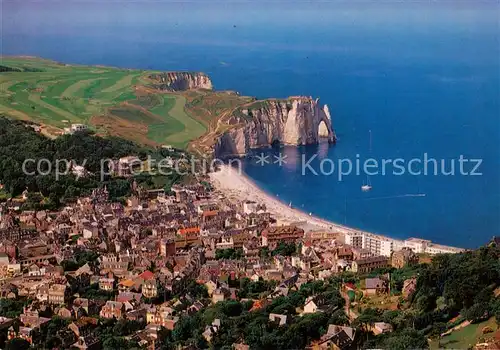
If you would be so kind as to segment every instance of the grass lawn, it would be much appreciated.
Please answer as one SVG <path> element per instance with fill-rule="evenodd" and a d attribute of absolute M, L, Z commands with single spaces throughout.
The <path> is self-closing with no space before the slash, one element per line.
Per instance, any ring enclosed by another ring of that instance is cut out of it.
<path fill-rule="evenodd" d="M 459 330 L 453 332 L 449 335 L 445 336 L 439 340 L 433 340 L 430 345 L 431 349 L 447 348 L 452 349 L 466 349 L 474 345 L 484 338 L 492 335 L 492 333 L 482 335 L 482 329 L 486 326 L 490 326 L 495 332 L 498 328 L 494 316 L 488 320 L 477 324 L 472 324 Z"/>
<path fill-rule="evenodd" d="M 10 194 L 7 193 L 4 189 L 0 189 L 0 201 L 2 201 L 6 200 L 10 198 Z"/>
<path fill-rule="evenodd" d="M 201 123 L 186 113 L 185 108 L 186 99 L 180 95 L 175 95 L 171 96 L 164 96 L 162 104 L 151 109 L 152 112 L 162 117 L 163 123 L 149 126 L 148 136 L 153 139 L 158 143 L 171 145 L 180 148 L 185 148 L 190 140 L 196 139 L 205 133 L 206 127 Z"/>

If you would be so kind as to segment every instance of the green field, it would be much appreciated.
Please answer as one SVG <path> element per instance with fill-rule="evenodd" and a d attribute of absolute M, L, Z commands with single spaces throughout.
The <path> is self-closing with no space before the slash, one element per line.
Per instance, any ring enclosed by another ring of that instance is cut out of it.
<path fill-rule="evenodd" d="M 0 57 L 0 64 L 2 71 L 0 75 L 0 113 L 12 118 L 30 120 L 41 124 L 45 133 L 55 136 L 62 133 L 64 128 L 76 123 L 81 123 L 103 135 L 116 135 L 144 144 L 156 146 L 166 144 L 185 149 L 189 142 L 198 138 L 206 132 L 210 120 L 190 113 L 186 107 L 186 98 L 183 94 L 154 90 L 147 84 L 147 77 L 151 72 L 145 71 L 96 66 L 68 65 L 37 58 Z"/>
<path fill-rule="evenodd" d="M 491 328 L 493 331 L 497 331 L 498 327 L 496 324 L 494 317 L 493 317 L 488 320 L 480 323 L 470 325 L 459 330 L 453 332 L 449 335 L 445 336 L 438 341 L 437 340 L 433 340 L 430 345 L 431 349 L 449 348 L 450 349 L 466 349 L 470 348 L 477 343 L 485 340 L 485 338 L 489 338 L 493 336 L 493 332 L 485 335 L 482 334 L 482 329 L 487 326 Z"/>

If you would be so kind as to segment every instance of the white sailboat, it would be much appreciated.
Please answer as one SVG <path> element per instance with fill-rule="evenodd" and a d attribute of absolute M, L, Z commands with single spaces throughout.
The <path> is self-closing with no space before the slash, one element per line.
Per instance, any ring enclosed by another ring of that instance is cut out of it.
<path fill-rule="evenodd" d="M 367 183 L 362 185 L 361 188 L 362 191 L 365 192 L 370 191 L 372 188 L 369 177 L 367 174 Z M 372 139 L 372 133 L 370 129 L 369 131 L 369 153 L 371 153 Z"/>
<path fill-rule="evenodd" d="M 361 187 L 362 191 L 366 192 L 371 190 L 372 188 L 369 177 L 367 174 L 367 183 L 362 185 Z"/>

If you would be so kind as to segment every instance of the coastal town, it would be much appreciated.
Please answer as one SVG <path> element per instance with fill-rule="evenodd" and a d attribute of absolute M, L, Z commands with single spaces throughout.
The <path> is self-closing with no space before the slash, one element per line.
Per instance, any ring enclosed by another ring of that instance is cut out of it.
<path fill-rule="evenodd" d="M 314 349 L 349 349 L 358 347 L 360 331 L 376 335 L 392 333 L 394 327 L 390 322 L 356 323 L 366 308 L 374 303 L 385 310 L 402 310 L 417 287 L 417 275 L 400 276 L 396 284 L 388 271 L 396 271 L 427 262 L 436 254 L 462 252 L 462 249 L 443 246 L 416 237 L 401 241 L 351 229 L 321 220 L 297 211 L 271 198 L 233 170 L 224 167 L 219 172 L 199 178 L 197 184 L 173 185 L 170 192 L 163 189 L 145 189 L 133 182 L 131 196 L 123 203 L 110 201 L 107 187 L 99 188 L 58 210 L 20 210 L 29 193 L 0 204 L 0 302 L 2 342 L 22 342 L 36 348 L 100 349 L 105 348 L 220 348 L 220 335 L 231 322 L 231 311 L 223 309 L 237 306 L 249 314 L 263 314 L 272 328 L 309 320 L 312 315 L 328 315 L 323 331 L 307 334 L 302 347 Z M 200 314 L 204 315 L 196 346 L 189 342 L 196 332 L 187 321 Z M 247 338 L 235 336 L 231 346 L 236 349 L 249 349 Z M 294 305 L 282 304 L 283 300 L 299 293 L 302 298 Z"/>
<path fill-rule="evenodd" d="M 1 3 L 0 87 L 0 350 L 466 350 L 500 350 L 500 98 L 500 1 L 169 1 L 5 1 Z"/>

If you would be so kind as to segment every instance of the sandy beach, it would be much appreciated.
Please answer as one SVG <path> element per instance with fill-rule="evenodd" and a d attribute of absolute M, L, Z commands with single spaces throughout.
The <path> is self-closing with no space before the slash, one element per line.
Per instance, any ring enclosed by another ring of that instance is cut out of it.
<path fill-rule="evenodd" d="M 222 165 L 219 171 L 210 174 L 211 181 L 217 190 L 223 194 L 230 200 L 238 201 L 249 200 L 254 201 L 260 204 L 265 204 L 267 211 L 272 214 L 275 219 L 290 224 L 295 224 L 306 230 L 326 230 L 341 234 L 352 232 L 356 232 L 360 233 L 381 239 L 390 240 L 399 246 L 403 246 L 404 240 L 396 239 L 384 235 L 372 233 L 349 227 L 325 220 L 293 208 L 280 201 L 278 197 L 273 196 L 259 188 L 256 184 L 243 173 L 232 167 L 227 165 Z M 463 251 L 463 248 L 442 245 L 433 243 L 432 247 L 449 249 L 453 252 Z"/>
<path fill-rule="evenodd" d="M 278 198 L 271 195 L 262 190 L 251 180 L 243 173 L 227 165 L 222 165 L 219 171 L 209 174 L 214 187 L 230 199 L 237 200 L 241 200 L 245 199 L 265 205 L 268 210 L 277 220 L 306 225 L 312 229 L 325 229 L 341 233 L 345 233 L 355 231 L 360 231 L 330 222 L 293 208 L 282 202 Z"/>

